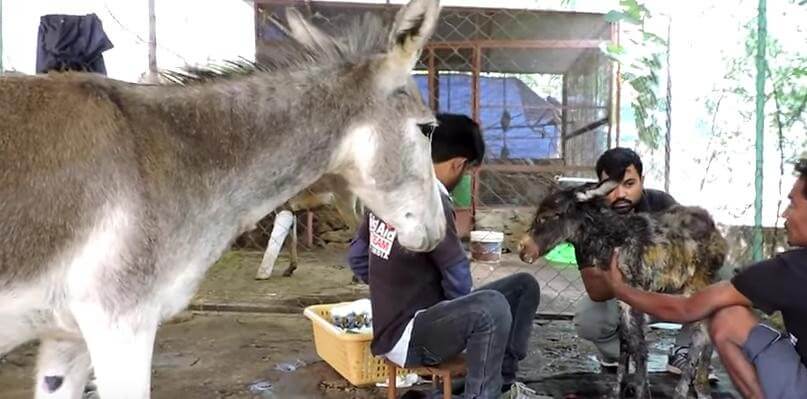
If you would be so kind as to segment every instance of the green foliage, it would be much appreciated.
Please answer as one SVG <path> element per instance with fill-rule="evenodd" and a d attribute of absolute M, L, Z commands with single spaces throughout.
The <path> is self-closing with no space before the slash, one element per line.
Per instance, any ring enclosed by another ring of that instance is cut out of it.
<path fill-rule="evenodd" d="M 645 20 L 651 16 L 647 7 L 636 0 L 620 0 L 621 9 L 610 11 L 604 18 L 610 23 L 627 23 L 638 27 L 640 35 L 640 40 L 631 39 L 619 44 L 610 42 L 605 44 L 601 49 L 608 57 L 621 64 L 621 79 L 632 87 L 636 93 L 636 97 L 632 100 L 631 105 L 634 111 L 634 119 L 640 140 L 651 148 L 657 149 L 661 142 L 661 127 L 657 112 L 665 109 L 666 105 L 657 95 L 659 88 L 659 74 L 662 68 L 661 60 L 666 50 L 667 43 L 665 39 L 645 29 Z"/>

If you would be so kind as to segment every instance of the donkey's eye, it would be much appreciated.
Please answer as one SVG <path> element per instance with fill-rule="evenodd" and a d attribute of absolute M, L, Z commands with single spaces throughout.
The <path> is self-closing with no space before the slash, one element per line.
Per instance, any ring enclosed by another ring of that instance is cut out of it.
<path fill-rule="evenodd" d="M 551 214 L 551 215 L 539 217 L 536 221 L 537 224 L 544 224 L 550 221 L 552 221 L 556 220 L 560 218 L 560 214 Z"/>
<path fill-rule="evenodd" d="M 392 94 L 395 96 L 408 96 L 409 94 L 405 87 L 400 87 L 396 89 L 395 89 Z"/>
<path fill-rule="evenodd" d="M 431 139 L 432 136 L 438 124 L 434 123 L 428 123 L 426 124 L 418 124 L 419 127 L 423 135 L 428 138 Z"/>

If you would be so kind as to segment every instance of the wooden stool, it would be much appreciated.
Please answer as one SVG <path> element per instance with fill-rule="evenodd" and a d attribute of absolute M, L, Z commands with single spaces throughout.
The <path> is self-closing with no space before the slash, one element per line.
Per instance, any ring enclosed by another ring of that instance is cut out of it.
<path fill-rule="evenodd" d="M 465 375 L 466 369 L 465 358 L 462 356 L 458 356 L 447 361 L 435 366 L 424 366 L 413 370 L 420 375 L 432 375 L 432 384 L 435 389 L 437 388 L 438 378 L 442 380 L 443 386 L 443 399 L 452 399 L 452 385 L 451 380 L 452 376 L 460 376 Z M 387 394 L 387 399 L 397 399 L 397 392 L 396 379 L 398 366 L 394 363 L 385 359 L 388 374 L 387 383 L 388 383 Z"/>

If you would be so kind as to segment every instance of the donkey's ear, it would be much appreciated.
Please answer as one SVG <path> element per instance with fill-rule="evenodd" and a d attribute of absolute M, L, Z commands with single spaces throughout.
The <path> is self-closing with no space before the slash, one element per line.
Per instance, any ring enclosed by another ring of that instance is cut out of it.
<path fill-rule="evenodd" d="M 615 181 L 609 179 L 591 188 L 585 189 L 576 193 L 576 198 L 578 202 L 584 202 L 589 201 L 595 198 L 604 196 L 608 194 L 617 187 L 619 183 Z"/>
<path fill-rule="evenodd" d="M 335 57 L 339 52 L 339 45 L 332 37 L 312 24 L 295 8 L 289 7 L 286 11 L 286 17 L 289 28 L 289 33 L 292 38 L 308 48 L 318 53 L 325 53 Z"/>
<path fill-rule="evenodd" d="M 397 13 L 394 24 L 389 36 L 388 51 L 385 67 L 385 75 L 391 78 L 390 83 L 395 80 L 394 86 L 403 85 L 414 67 L 420 55 L 421 51 L 433 33 L 438 20 L 440 7 L 439 0 L 412 0 Z"/>

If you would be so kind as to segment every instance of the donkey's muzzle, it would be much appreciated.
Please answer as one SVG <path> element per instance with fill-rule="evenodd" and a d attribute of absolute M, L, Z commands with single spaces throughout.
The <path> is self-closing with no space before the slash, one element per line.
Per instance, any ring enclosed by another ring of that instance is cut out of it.
<path fill-rule="evenodd" d="M 520 241 L 518 245 L 519 255 L 520 259 L 524 262 L 531 264 L 540 257 L 540 249 L 531 236 L 527 233 Z"/>

